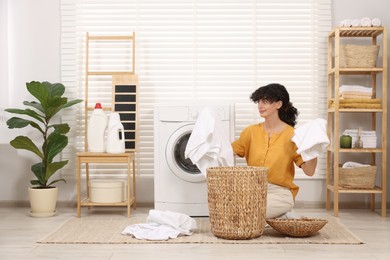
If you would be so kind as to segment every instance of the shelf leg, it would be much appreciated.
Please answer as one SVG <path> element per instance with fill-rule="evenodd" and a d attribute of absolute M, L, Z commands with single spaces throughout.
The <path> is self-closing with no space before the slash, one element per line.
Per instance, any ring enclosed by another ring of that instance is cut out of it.
<path fill-rule="evenodd" d="M 337 217 L 338 217 L 339 209 L 339 195 L 338 191 L 335 191 L 334 194 L 334 216 Z"/>
<path fill-rule="evenodd" d="M 130 178 L 130 173 L 131 165 L 130 167 L 131 162 L 130 157 L 128 157 L 127 168 L 127 214 L 129 219 L 130 217 L 130 213 L 131 199 Z"/>
<path fill-rule="evenodd" d="M 135 157 L 135 153 L 133 159 L 132 163 L 133 169 L 132 168 L 133 178 L 133 198 L 134 196 L 133 208 L 136 209 L 136 200 L 137 202 L 136 197 L 136 172 Z"/>
<path fill-rule="evenodd" d="M 327 190 L 326 201 L 326 210 L 329 211 L 331 206 L 331 192 L 328 188 Z"/>
<path fill-rule="evenodd" d="M 370 207 L 371 211 L 375 211 L 375 194 L 370 194 Z"/>
<path fill-rule="evenodd" d="M 382 196 L 381 215 L 382 217 L 386 217 L 386 212 L 387 214 L 386 209 L 386 192 L 382 192 Z"/>
<path fill-rule="evenodd" d="M 78 174 L 77 175 L 77 217 L 80 218 L 81 212 L 81 179 L 81 170 L 80 159 L 78 156 L 77 161 L 78 168 L 77 170 Z"/>

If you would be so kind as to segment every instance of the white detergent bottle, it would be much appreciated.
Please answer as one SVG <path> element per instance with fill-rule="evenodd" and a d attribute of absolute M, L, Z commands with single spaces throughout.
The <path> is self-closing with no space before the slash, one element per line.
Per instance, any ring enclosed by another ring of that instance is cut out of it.
<path fill-rule="evenodd" d="M 117 113 L 111 113 L 110 116 L 108 125 L 107 144 L 107 153 L 124 153 L 125 151 L 124 128 L 120 120 L 120 115 Z"/>
<path fill-rule="evenodd" d="M 88 151 L 91 152 L 104 152 L 105 150 L 105 132 L 107 125 L 107 116 L 103 110 L 100 103 L 96 103 L 95 108 L 90 117 L 88 125 L 87 139 L 88 143 Z"/>

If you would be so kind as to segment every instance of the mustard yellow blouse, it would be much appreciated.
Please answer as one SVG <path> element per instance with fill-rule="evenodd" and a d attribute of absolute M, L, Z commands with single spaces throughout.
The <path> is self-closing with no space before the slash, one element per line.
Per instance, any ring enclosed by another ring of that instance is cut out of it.
<path fill-rule="evenodd" d="M 273 133 L 270 138 L 268 133 L 264 130 L 263 123 L 258 124 L 249 126 L 242 131 L 239 138 L 232 143 L 233 150 L 239 157 L 245 157 L 248 166 L 259 166 L 269 168 L 268 175 L 268 182 L 285 187 L 290 189 L 295 199 L 299 189 L 300 188 L 293 183 L 294 175 L 295 177 L 294 163 L 300 167 L 303 162 L 302 157 L 297 152 L 297 147 L 295 143 L 290 140 L 294 134 L 294 128 L 288 125 L 279 133 Z"/>

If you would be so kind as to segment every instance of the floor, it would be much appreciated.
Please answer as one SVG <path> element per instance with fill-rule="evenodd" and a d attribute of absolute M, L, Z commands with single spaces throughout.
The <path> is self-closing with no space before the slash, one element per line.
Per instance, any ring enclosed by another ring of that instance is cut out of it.
<path fill-rule="evenodd" d="M 37 244 L 37 240 L 52 232 L 57 227 L 76 214 L 76 209 L 69 207 L 58 208 L 56 216 L 48 218 L 33 218 L 28 215 L 29 208 L 19 207 L 0 207 L 0 259 L 38 259 L 42 260 L 49 259 L 88 259 L 99 260 L 140 259 L 144 260 L 151 259 L 195 259 L 199 260 L 216 259 L 232 259 L 237 260 L 246 259 L 311 259 L 321 259 L 386 260 L 390 259 L 390 212 L 386 213 L 389 217 L 383 218 L 378 213 L 363 209 L 340 209 L 339 220 L 366 244 L 360 245 L 292 245 L 280 244 L 258 245 L 188 244 L 138 245 L 89 245 L 85 244 L 69 245 Z M 82 215 L 107 216 L 126 217 L 125 208 L 97 208 L 90 210 L 83 208 Z M 297 214 L 314 217 L 325 217 L 333 214 L 322 209 L 306 209 L 302 208 L 294 210 Z M 132 211 L 132 215 L 148 215 L 148 208 L 138 208 Z"/>

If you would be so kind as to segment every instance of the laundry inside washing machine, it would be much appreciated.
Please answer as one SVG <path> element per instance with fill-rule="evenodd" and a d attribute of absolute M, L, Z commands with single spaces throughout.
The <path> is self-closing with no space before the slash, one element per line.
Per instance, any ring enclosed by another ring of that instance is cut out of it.
<path fill-rule="evenodd" d="M 189 158 L 185 158 L 185 150 L 187 146 L 188 141 L 192 133 L 188 133 L 184 135 L 177 142 L 174 148 L 174 157 L 175 161 L 179 167 L 190 174 L 199 174 L 201 173 L 199 169 Z"/>

